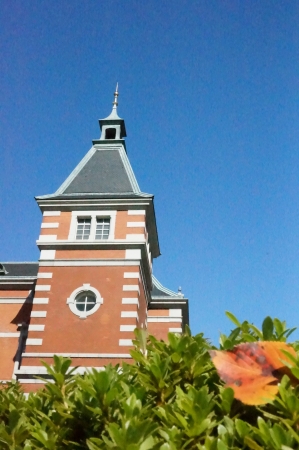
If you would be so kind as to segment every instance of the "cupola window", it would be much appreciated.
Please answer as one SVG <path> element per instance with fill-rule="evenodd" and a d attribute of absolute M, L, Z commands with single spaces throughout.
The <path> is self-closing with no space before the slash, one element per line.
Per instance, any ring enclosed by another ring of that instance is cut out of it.
<path fill-rule="evenodd" d="M 116 135 L 116 128 L 107 128 L 105 131 L 105 139 L 110 140 L 115 139 Z"/>

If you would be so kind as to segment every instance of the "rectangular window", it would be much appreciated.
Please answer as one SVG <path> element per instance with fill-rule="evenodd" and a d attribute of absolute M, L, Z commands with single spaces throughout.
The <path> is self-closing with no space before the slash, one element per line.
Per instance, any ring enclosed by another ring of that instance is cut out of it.
<path fill-rule="evenodd" d="M 109 238 L 110 226 L 110 218 L 97 218 L 96 221 L 96 230 L 95 239 L 107 239 Z"/>
<path fill-rule="evenodd" d="M 79 240 L 88 240 L 90 235 L 91 225 L 91 218 L 77 218 L 77 224 L 76 239 Z"/>

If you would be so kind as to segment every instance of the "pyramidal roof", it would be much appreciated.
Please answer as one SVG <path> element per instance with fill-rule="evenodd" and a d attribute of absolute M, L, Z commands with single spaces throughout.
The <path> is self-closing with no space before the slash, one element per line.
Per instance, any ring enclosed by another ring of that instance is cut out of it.
<path fill-rule="evenodd" d="M 118 90 L 116 89 L 112 112 L 107 118 L 99 120 L 101 135 L 100 139 L 94 140 L 92 147 L 69 176 L 54 194 L 36 197 L 38 199 L 56 198 L 57 199 L 85 197 L 85 198 L 128 197 L 153 197 L 152 195 L 141 192 L 136 179 L 127 155 L 124 138 L 126 135 L 124 120 L 119 117 L 117 113 L 117 102 Z"/>

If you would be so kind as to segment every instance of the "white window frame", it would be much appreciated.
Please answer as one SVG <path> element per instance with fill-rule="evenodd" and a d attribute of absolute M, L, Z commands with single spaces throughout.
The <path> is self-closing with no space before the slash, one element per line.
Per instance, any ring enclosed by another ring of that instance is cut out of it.
<path fill-rule="evenodd" d="M 82 319 L 86 319 L 88 315 L 94 314 L 100 307 L 103 302 L 103 299 L 101 295 L 98 290 L 90 286 L 90 284 L 83 284 L 82 286 L 74 290 L 71 294 L 69 298 L 67 298 L 67 303 L 72 313 L 73 313 L 78 316 Z M 76 303 L 75 301 L 77 296 L 80 294 L 88 291 L 92 292 L 95 296 L 96 298 L 96 302 L 93 308 L 88 311 L 79 311 L 77 308 Z"/>
<path fill-rule="evenodd" d="M 99 242 L 103 241 L 105 242 L 109 241 L 114 240 L 115 232 L 115 227 L 116 215 L 117 211 L 112 211 L 106 210 L 108 211 L 72 211 L 72 214 L 70 230 L 68 240 L 72 241 L 81 242 Z M 89 239 L 80 240 L 76 239 L 77 229 L 77 218 L 91 218 L 91 227 L 90 232 Z M 110 218 L 110 226 L 108 239 L 95 239 L 96 231 L 96 218 Z"/>

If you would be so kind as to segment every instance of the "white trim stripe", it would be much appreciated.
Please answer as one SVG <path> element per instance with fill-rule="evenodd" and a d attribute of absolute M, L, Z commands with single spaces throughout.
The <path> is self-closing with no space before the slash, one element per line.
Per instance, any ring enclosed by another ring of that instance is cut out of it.
<path fill-rule="evenodd" d="M 156 316 L 158 317 L 148 317 L 147 322 L 148 320 L 148 323 L 152 322 L 153 323 L 161 322 L 170 323 L 180 323 L 182 322 L 181 318 L 175 318 Z"/>
<path fill-rule="evenodd" d="M 144 210 L 128 210 L 128 215 L 145 215 L 146 211 Z"/>
<path fill-rule="evenodd" d="M 35 287 L 35 291 L 50 291 L 51 287 L 51 285 L 38 285 Z"/>
<path fill-rule="evenodd" d="M 120 331 L 123 332 L 132 332 L 136 329 L 136 325 L 120 325 Z"/>
<path fill-rule="evenodd" d="M 45 367 L 39 366 L 22 366 L 21 368 L 15 371 L 16 376 L 17 375 L 26 375 L 24 374 L 31 375 L 40 374 L 42 375 L 47 374 L 47 370 Z M 99 370 L 104 370 L 104 367 L 76 367 L 73 373 L 79 374 L 83 374 L 87 371 L 94 369 Z M 74 367 L 70 366 L 69 370 L 74 369 Z"/>
<path fill-rule="evenodd" d="M 48 304 L 49 302 L 49 298 L 34 298 L 33 303 L 34 304 Z"/>
<path fill-rule="evenodd" d="M 42 229 L 50 229 L 57 228 L 59 227 L 59 223 L 57 222 L 49 223 L 50 222 L 46 223 L 42 223 L 41 226 Z"/>
<path fill-rule="evenodd" d="M 44 211 L 43 216 L 46 217 L 54 217 L 59 216 L 61 215 L 61 211 Z"/>
<path fill-rule="evenodd" d="M 182 333 L 182 328 L 180 327 L 175 328 L 173 327 L 174 328 L 169 328 L 169 332 L 178 333 Z"/>
<path fill-rule="evenodd" d="M 41 250 L 40 255 L 40 260 L 53 260 L 55 259 L 56 251 L 57 250 Z"/>
<path fill-rule="evenodd" d="M 51 242 L 56 241 L 57 237 L 57 235 L 54 235 L 47 234 L 43 235 L 40 235 L 39 237 L 39 241 L 44 242 Z"/>
<path fill-rule="evenodd" d="M 138 305 L 139 307 L 139 302 L 137 298 L 122 298 L 122 304 L 134 305 Z"/>
<path fill-rule="evenodd" d="M 41 357 L 48 358 L 55 356 L 53 355 L 75 358 L 132 358 L 130 354 L 122 353 L 58 353 L 44 353 L 28 352 L 24 352 L 21 357 L 28 357 L 33 358 L 31 357 L 43 358 Z"/>
<path fill-rule="evenodd" d="M 138 312 L 136 311 L 121 311 L 121 317 L 124 318 L 138 318 Z"/>
<path fill-rule="evenodd" d="M 124 278 L 131 278 L 138 279 L 139 281 L 140 274 L 139 276 L 139 272 L 125 272 L 124 274 Z"/>
<path fill-rule="evenodd" d="M 131 339 L 119 339 L 119 346 L 133 346 L 133 343 Z"/>
<path fill-rule="evenodd" d="M 129 228 L 133 227 L 131 228 L 138 227 L 145 227 L 145 222 L 127 222 L 127 227 Z"/>
<path fill-rule="evenodd" d="M 101 259 L 103 260 L 96 259 L 92 260 L 84 259 L 72 260 L 61 259 L 57 260 L 49 261 L 51 260 L 43 261 L 39 262 L 40 267 L 85 267 L 89 266 L 93 267 L 104 266 L 134 266 L 139 265 L 140 261 L 133 260 L 117 259 Z M 47 259 L 46 257 L 42 259 Z"/>
<path fill-rule="evenodd" d="M 47 315 L 47 311 L 31 311 L 31 315 L 29 316 L 36 318 L 45 318 Z"/>
<path fill-rule="evenodd" d="M 130 292 L 130 291 L 134 292 L 138 292 L 139 295 L 140 291 L 140 290 L 138 285 L 123 285 L 123 291 L 125 291 Z"/>
<path fill-rule="evenodd" d="M 47 279 L 52 278 L 53 274 L 54 273 L 51 273 L 41 272 L 37 274 L 37 278 L 42 279 Z"/>
<path fill-rule="evenodd" d="M 20 332 L 1 332 L 0 334 L 0 338 L 11 338 L 18 337 L 20 336 Z"/>
<path fill-rule="evenodd" d="M 0 304 L 22 304 L 24 303 L 26 299 L 24 298 L 0 298 Z"/>
<path fill-rule="evenodd" d="M 27 338 L 26 342 L 26 346 L 29 345 L 37 346 L 42 345 L 42 341 L 44 340 L 40 339 L 32 338 Z"/>
<path fill-rule="evenodd" d="M 143 234 L 126 234 L 126 240 L 136 242 L 141 242 L 145 241 L 145 235 Z"/>
<path fill-rule="evenodd" d="M 180 309 L 169 309 L 169 316 L 172 317 L 182 317 L 182 310 Z"/>
<path fill-rule="evenodd" d="M 45 325 L 29 325 L 28 328 L 29 331 L 44 331 L 45 327 Z"/>
<path fill-rule="evenodd" d="M 45 381 L 33 379 L 26 379 L 18 378 L 18 382 L 22 384 L 45 384 Z M 52 379 L 48 380 L 47 379 L 47 383 L 49 382 L 54 383 L 54 380 L 50 380 Z M 25 393 L 24 395 L 26 395 Z M 27 395 L 29 395 L 28 393 Z"/>

